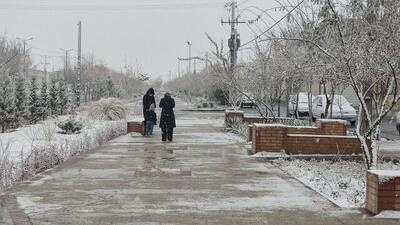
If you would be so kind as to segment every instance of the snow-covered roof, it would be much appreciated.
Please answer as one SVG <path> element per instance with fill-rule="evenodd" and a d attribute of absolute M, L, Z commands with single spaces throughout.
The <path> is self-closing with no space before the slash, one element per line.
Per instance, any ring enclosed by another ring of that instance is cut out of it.
<path fill-rule="evenodd" d="M 397 177 L 399 177 L 400 179 L 400 170 L 369 170 L 367 171 L 378 176 L 379 183 L 384 183 L 388 181 Z"/>

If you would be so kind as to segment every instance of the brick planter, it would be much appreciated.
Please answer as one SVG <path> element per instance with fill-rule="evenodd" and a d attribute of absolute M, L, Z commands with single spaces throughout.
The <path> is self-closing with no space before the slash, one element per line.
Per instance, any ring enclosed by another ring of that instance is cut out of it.
<path fill-rule="evenodd" d="M 243 122 L 250 124 L 257 123 L 265 123 L 266 119 L 265 121 L 265 118 L 256 116 L 244 116 L 243 118 Z"/>
<path fill-rule="evenodd" d="M 366 207 L 367 210 L 374 214 L 377 214 L 385 210 L 400 210 L 400 171 L 380 170 L 369 170 L 367 174 Z"/>
<path fill-rule="evenodd" d="M 144 134 L 144 128 L 142 122 L 142 121 L 137 120 L 139 121 L 128 121 L 127 124 L 127 133 L 135 132 L 136 133 Z"/>
<path fill-rule="evenodd" d="M 354 136 L 346 136 L 346 121 L 340 120 L 321 120 L 317 122 L 318 127 L 306 126 L 286 126 L 279 124 L 258 124 L 256 123 L 249 127 L 249 134 L 248 141 L 252 141 L 253 154 L 261 151 L 274 152 L 284 151 L 288 154 L 325 154 L 334 155 L 338 154 L 345 155 L 362 154 L 361 144 L 358 138 Z M 369 146 L 372 144 L 368 142 Z"/>
<path fill-rule="evenodd" d="M 361 146 L 360 142 L 358 138 L 354 136 L 342 136 L 320 135 L 294 134 L 288 134 L 285 140 L 285 152 L 288 154 L 339 154 L 344 155 L 361 154 L 362 152 Z"/>
<path fill-rule="evenodd" d="M 252 147 L 253 153 L 265 151 L 270 152 L 281 152 L 284 148 L 284 140 L 286 136 L 286 131 L 283 125 L 277 124 L 253 124 L 252 139 Z"/>
<path fill-rule="evenodd" d="M 249 125 L 248 126 L 248 132 L 247 141 L 250 142 L 252 141 L 252 138 L 253 134 L 252 136 L 253 129 L 253 125 L 251 124 Z"/>
<path fill-rule="evenodd" d="M 231 120 L 231 121 L 234 120 L 243 121 L 244 116 L 244 112 L 242 111 L 230 110 L 226 110 L 225 113 L 225 123 L 226 123 Z"/>
<path fill-rule="evenodd" d="M 316 122 L 317 127 L 320 129 L 320 133 L 326 135 L 333 135 L 346 136 L 347 134 L 347 129 L 346 127 L 347 121 L 343 120 L 335 119 L 318 119 Z"/>

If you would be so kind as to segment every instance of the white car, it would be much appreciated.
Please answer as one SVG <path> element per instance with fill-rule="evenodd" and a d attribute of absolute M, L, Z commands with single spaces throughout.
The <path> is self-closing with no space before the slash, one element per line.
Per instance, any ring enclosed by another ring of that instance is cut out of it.
<path fill-rule="evenodd" d="M 317 95 L 313 101 L 312 108 L 314 118 L 324 118 L 341 119 L 349 121 L 353 126 L 355 124 L 357 117 L 357 113 L 353 106 L 346 100 L 346 98 L 341 95 L 335 95 L 334 97 L 333 104 L 331 104 L 328 110 L 328 116 L 325 115 L 326 99 L 325 95 Z M 332 112 L 332 115 L 329 114 Z"/>
<path fill-rule="evenodd" d="M 298 95 L 298 102 L 297 109 L 299 117 L 308 117 L 309 115 L 308 95 L 308 93 L 300 92 Z M 297 94 L 295 95 L 291 95 L 289 101 L 288 108 L 289 106 L 289 113 L 290 115 L 294 115 L 296 114 L 296 110 Z M 313 100 L 315 98 L 312 94 L 311 96 L 311 100 Z"/>

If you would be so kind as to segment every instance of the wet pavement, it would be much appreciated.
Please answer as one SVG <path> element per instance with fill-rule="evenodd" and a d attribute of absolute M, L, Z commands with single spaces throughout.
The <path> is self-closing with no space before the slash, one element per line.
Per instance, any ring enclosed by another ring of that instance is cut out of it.
<path fill-rule="evenodd" d="M 395 220 L 380 220 L 372 218 L 357 210 L 342 210 L 324 198 L 269 163 L 259 162 L 249 157 L 243 143 L 240 143 L 236 137 L 222 132 L 223 113 L 201 112 L 185 112 L 178 110 L 176 134 L 172 143 L 162 143 L 158 128 L 154 137 L 148 138 L 137 135 L 127 135 L 116 139 L 103 146 L 68 161 L 64 164 L 20 184 L 8 191 L 6 196 L 21 211 L 19 216 L 28 218 L 34 225 L 79 224 L 97 225 L 104 224 L 152 224 L 230 224 L 308 224 L 375 224 L 400 224 Z M 18 213 L 10 216 L 18 218 Z M 184 105 L 178 101 L 176 105 Z"/>

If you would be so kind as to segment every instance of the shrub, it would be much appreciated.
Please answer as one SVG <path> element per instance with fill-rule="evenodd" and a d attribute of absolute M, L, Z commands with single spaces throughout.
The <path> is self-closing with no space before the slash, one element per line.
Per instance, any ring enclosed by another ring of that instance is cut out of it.
<path fill-rule="evenodd" d="M 126 118 L 126 111 L 123 106 L 121 102 L 116 99 L 112 98 L 107 98 L 109 99 L 102 99 L 92 105 L 89 109 L 89 117 L 100 120 L 121 120 Z"/>
<path fill-rule="evenodd" d="M 247 124 L 243 122 L 241 118 L 237 117 L 234 117 L 230 118 L 226 121 L 225 126 L 226 130 L 230 131 L 243 137 L 247 137 L 248 133 L 248 128 Z"/>
<path fill-rule="evenodd" d="M 64 134 L 72 134 L 79 133 L 83 126 L 82 122 L 74 117 L 70 116 L 69 118 L 64 121 L 59 122 L 57 125 L 61 130 L 62 128 Z"/>

